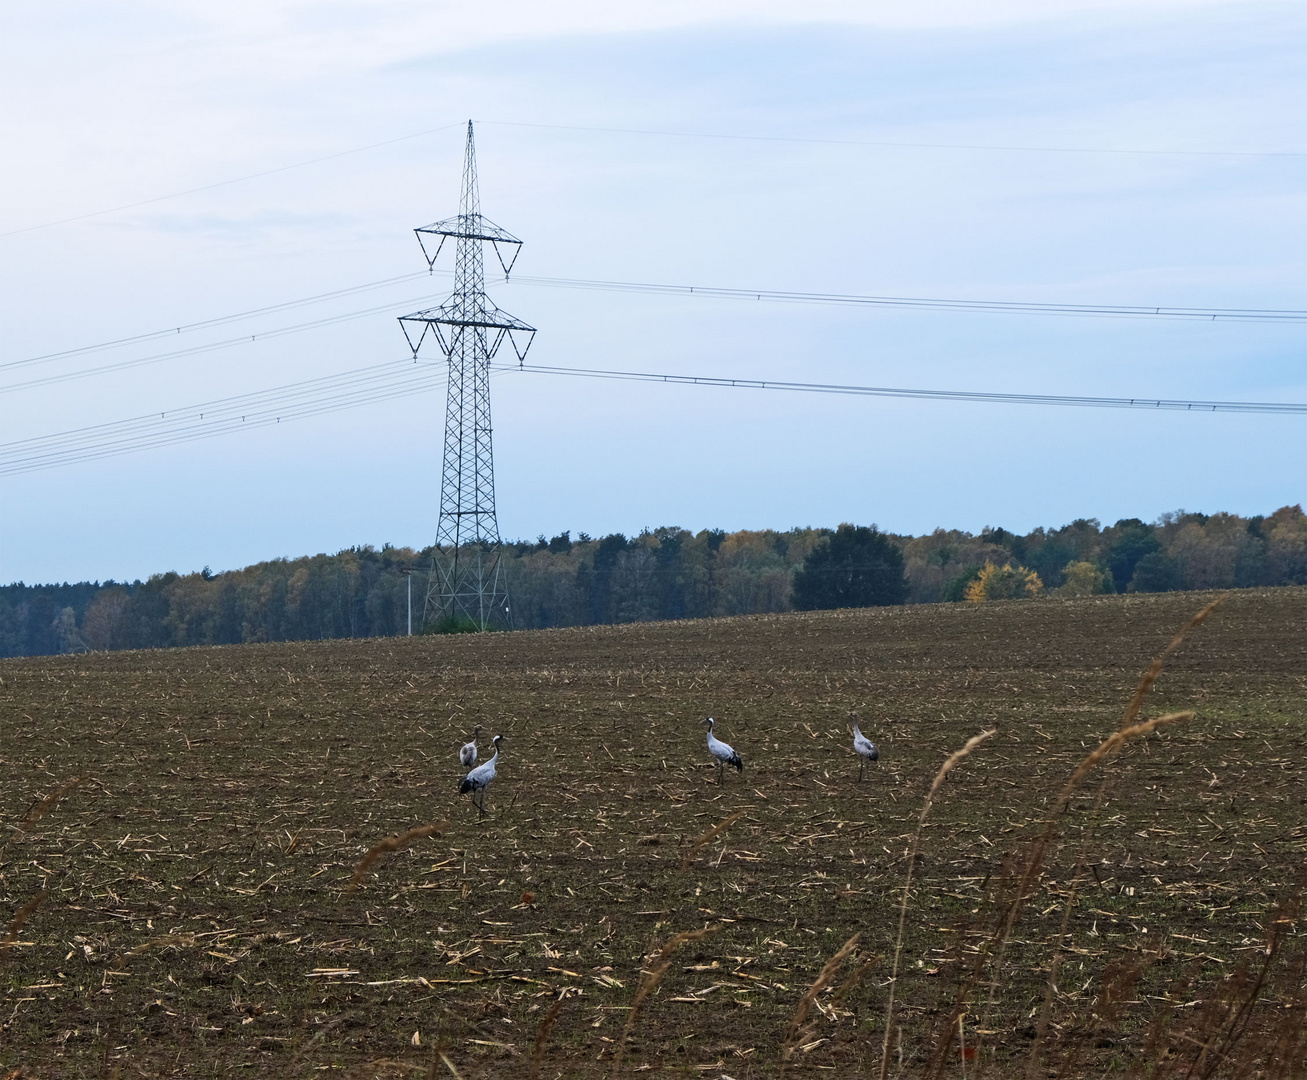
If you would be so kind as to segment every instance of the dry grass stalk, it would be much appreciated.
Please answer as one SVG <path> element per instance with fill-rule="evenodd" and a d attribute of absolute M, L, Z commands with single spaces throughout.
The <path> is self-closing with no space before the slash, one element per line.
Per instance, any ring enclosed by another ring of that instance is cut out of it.
<path fill-rule="evenodd" d="M 797 1004 L 781 1048 L 782 1073 L 794 1050 L 813 1031 L 802 1026 L 819 994 L 833 979 L 846 958 L 853 952 L 861 936 L 860 932 L 854 934 L 826 963 L 816 979 Z M 865 970 L 868 965 L 864 964 L 861 970 Z M 842 992 L 848 991 L 842 987 Z"/>
<path fill-rule="evenodd" d="M 1047 977 L 1033 1044 L 1027 1062 L 1026 1079 L 1033 1080 L 1038 1070 L 1039 1055 L 1047 1032 L 1072 911 L 1078 898 L 1080 885 L 1083 880 L 1086 852 L 1092 837 L 1092 819 L 1101 807 L 1107 780 L 1105 775 L 1091 811 L 1091 823 L 1082 838 L 1069 893 L 1064 904 L 1062 919 Z M 1033 880 L 1032 867 L 1036 874 L 1052 841 L 1057 818 L 1064 810 L 1079 780 L 1106 757 L 1120 749 L 1135 733 L 1144 734 L 1164 724 L 1194 718 L 1194 713 L 1186 712 L 1168 715 L 1122 729 L 1106 740 L 1084 760 L 1072 776 L 1030 861 L 1019 885 L 1015 904 L 1019 905 L 1022 892 Z M 1009 919 L 1005 926 L 1005 939 L 1015 921 L 1016 907 L 1009 910 Z M 998 966 L 1002 963 L 1006 940 L 999 954 Z M 991 1001 L 997 978 L 997 970 L 991 985 Z"/>
<path fill-rule="evenodd" d="M 357 866 L 345 893 L 353 892 L 362 882 L 371 867 L 382 855 L 399 850 L 416 840 L 434 835 L 442 835 L 448 827 L 448 821 L 416 827 L 401 834 L 386 838 L 370 849 Z"/>
<path fill-rule="evenodd" d="M 614 1058 L 613 1075 L 617 1075 L 623 1061 L 628 1040 L 634 1028 L 635 1022 L 643 1003 L 661 982 L 670 966 L 672 955 L 686 942 L 700 940 L 720 929 L 719 925 L 695 931 L 683 931 L 673 936 L 653 958 L 651 965 L 645 972 L 632 1003 Z"/>
<path fill-rule="evenodd" d="M 695 840 L 681 864 L 682 871 L 688 869 L 698 852 L 707 844 L 743 816 L 744 810 L 739 810 L 703 833 Z"/>
<path fill-rule="evenodd" d="M 1025 868 L 1006 907 L 1001 925 L 977 955 L 971 978 L 958 992 L 954 1013 L 935 1052 L 933 1075 L 940 1075 L 946 1061 L 957 1016 L 963 1012 L 985 963 L 997 951 L 988 990 L 986 1009 L 980 1028 L 988 1028 L 1009 938 L 1028 891 L 1041 870 L 1064 811 L 1088 773 L 1131 741 L 1164 725 L 1193 718 L 1193 712 L 1174 713 L 1141 723 L 1136 721 L 1143 702 L 1159 676 L 1167 657 L 1227 599 L 1223 596 L 1205 606 L 1185 623 L 1144 673 L 1126 709 L 1121 729 L 1105 740 L 1077 766 L 1062 791 L 1028 857 Z M 1075 879 L 1063 913 L 1061 932 L 1047 979 L 1034 1045 L 1027 1063 L 1027 1076 L 1033 1076 L 1047 1026 L 1071 910 L 1077 897 L 1085 855 L 1092 833 L 1092 827 L 1082 838 Z M 1108 777 L 1104 776 L 1092 807 L 1091 819 L 1096 816 L 1104 799 Z"/>
<path fill-rule="evenodd" d="M 444 1052 L 439 1052 L 439 1057 L 446 1067 L 456 1080 L 463 1080 L 459 1072 Z"/>
<path fill-rule="evenodd" d="M 897 977 L 901 956 L 912 877 L 922 829 L 937 792 L 951 770 L 975 749 L 996 733 L 997 729 L 989 729 L 969 739 L 965 745 L 948 757 L 937 773 L 921 809 L 910 847 L 908 867 L 900 909 L 892 970 L 890 979 L 879 1078 L 885 1080 L 889 1065 L 889 1043 L 893 1025 L 894 1008 Z"/>
<path fill-rule="evenodd" d="M 0 955 L 7 949 L 15 946 L 22 927 L 30 916 L 45 899 L 46 894 L 43 890 L 27 903 L 18 909 L 11 923 L 6 937 L 0 941 Z"/>
<path fill-rule="evenodd" d="M 529 1080 L 538 1080 L 545 1049 L 553 1026 L 567 999 L 566 994 L 562 994 L 549 1010 L 543 1019 L 538 1029 L 529 1063 Z"/>
<path fill-rule="evenodd" d="M 1093 824 L 1104 801 L 1108 776 L 1104 774 L 1089 814 L 1089 826 L 1082 835 L 1070 892 L 1064 906 L 1062 922 L 1045 986 L 1035 1037 L 1027 1063 L 1026 1078 L 1032 1080 L 1038 1069 L 1040 1050 L 1048 1029 L 1054 996 L 1070 920 L 1084 875 L 1086 855 L 1093 838 Z M 1219 597 L 1201 609 L 1182 626 L 1163 650 L 1154 659 L 1142 677 L 1126 709 L 1120 734 L 1134 727 L 1143 702 L 1158 678 L 1168 656 L 1178 648 L 1192 631 L 1204 622 L 1227 598 L 1227 594 Z M 1068 782 L 1063 798 L 1054 812 L 1055 817 L 1064 810 L 1071 789 L 1081 781 L 1085 773 L 1100 761 L 1102 757 L 1091 763 L 1088 757 Z M 1104 751 L 1103 757 L 1121 748 L 1122 742 Z M 1110 739 L 1098 749 L 1103 751 Z"/>
<path fill-rule="evenodd" d="M 1227 598 L 1227 593 L 1208 604 L 1186 622 L 1162 651 L 1153 661 L 1142 678 L 1126 710 L 1122 725 L 1123 730 L 1133 725 L 1142 706 L 1144 700 L 1159 676 L 1167 657 L 1179 647 L 1191 631 L 1207 619 Z"/>
<path fill-rule="evenodd" d="M 48 813 L 68 794 L 83 782 L 83 777 L 74 777 L 66 782 L 31 808 L 19 824 L 14 834 L 0 848 L 1 853 L 12 843 L 20 838 Z"/>
<path fill-rule="evenodd" d="M 1034 844 L 1007 908 L 1000 930 L 981 953 L 980 962 L 989 954 L 995 955 L 981 1028 L 988 1029 L 1009 941 L 1024 901 L 1041 870 L 1047 853 L 1055 839 L 1058 825 L 1067 806 L 1084 779 L 1093 769 L 1133 740 L 1170 724 L 1191 719 L 1196 715 L 1191 711 L 1166 715 L 1130 725 L 1112 734 L 1081 761 L 1066 783 L 1046 821 L 1044 829 Z"/>

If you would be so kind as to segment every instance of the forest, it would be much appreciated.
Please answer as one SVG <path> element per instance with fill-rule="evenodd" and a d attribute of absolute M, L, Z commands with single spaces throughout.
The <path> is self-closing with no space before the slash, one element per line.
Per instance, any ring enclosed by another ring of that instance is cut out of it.
<path fill-rule="evenodd" d="M 692 618 L 901 603 L 980 602 L 1002 599 L 1307 584 L 1307 517 L 1300 506 L 1287 506 L 1267 516 L 1174 512 L 1148 524 L 1132 517 L 1105 527 L 1092 518 L 1020 535 L 995 526 L 976 533 L 940 529 L 923 536 L 902 536 L 850 525 L 733 532 L 666 527 L 594 538 L 583 532 L 504 544 L 513 628 L 525 629 Z M 420 633 L 427 578 L 435 551 L 387 545 L 354 547 L 332 554 L 277 559 L 226 572 L 159 573 L 144 581 L 0 586 L 0 658 L 107 650 L 386 636 L 408 632 L 407 571 L 413 571 L 414 631 Z"/>

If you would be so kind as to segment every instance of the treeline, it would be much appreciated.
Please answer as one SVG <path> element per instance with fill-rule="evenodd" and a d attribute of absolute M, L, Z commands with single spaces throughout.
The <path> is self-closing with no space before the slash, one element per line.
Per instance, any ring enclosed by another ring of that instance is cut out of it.
<path fill-rule="evenodd" d="M 1019 535 L 997 527 L 975 534 L 949 529 L 914 538 L 855 528 L 742 531 L 654 529 L 635 536 L 570 534 L 504 545 L 513 623 L 520 629 L 732 615 L 879 603 L 963 601 L 1039 595 L 1079 596 L 1099 592 L 1149 592 L 1307 583 L 1307 519 L 1298 505 L 1262 517 L 1174 513 L 1150 523 L 1128 518 L 1106 528 L 1093 518 Z M 116 649 L 398 635 L 407 632 L 406 569 L 413 569 L 414 621 L 420 623 L 432 550 L 368 546 L 298 559 L 279 559 L 232 571 L 158 574 L 146 581 L 0 587 L 0 657 Z"/>

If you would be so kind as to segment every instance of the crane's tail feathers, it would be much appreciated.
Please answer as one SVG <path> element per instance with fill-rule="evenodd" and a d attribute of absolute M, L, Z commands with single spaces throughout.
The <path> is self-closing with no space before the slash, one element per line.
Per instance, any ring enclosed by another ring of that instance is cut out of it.
<path fill-rule="evenodd" d="M 738 771 L 742 772 L 744 767 L 743 761 L 739 755 L 735 754 L 730 760 L 730 764 L 736 767 Z"/>
<path fill-rule="evenodd" d="M 471 780 L 464 778 L 461 783 L 459 789 L 459 794 L 467 794 L 467 793 L 476 791 L 476 785 Z"/>

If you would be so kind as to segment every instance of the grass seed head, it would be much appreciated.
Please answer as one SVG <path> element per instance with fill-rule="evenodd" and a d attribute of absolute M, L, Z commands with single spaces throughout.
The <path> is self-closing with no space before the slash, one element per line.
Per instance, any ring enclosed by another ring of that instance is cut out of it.
<path fill-rule="evenodd" d="M 400 834 L 388 837 L 372 847 L 358 864 L 346 890 L 347 894 L 354 891 L 364 879 L 372 866 L 382 855 L 402 849 L 416 840 L 434 835 L 442 835 L 448 829 L 448 821 L 420 826 Z"/>

